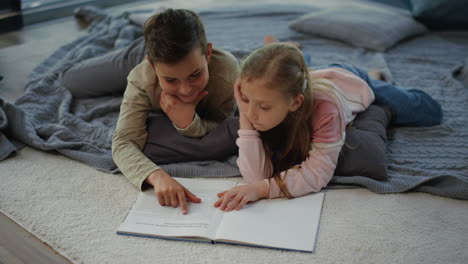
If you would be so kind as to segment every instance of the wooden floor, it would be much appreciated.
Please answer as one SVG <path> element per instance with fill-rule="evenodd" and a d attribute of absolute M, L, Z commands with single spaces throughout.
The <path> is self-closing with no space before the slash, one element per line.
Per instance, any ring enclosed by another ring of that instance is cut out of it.
<path fill-rule="evenodd" d="M 0 75 L 4 77 L 0 84 L 0 98 L 8 102 L 13 102 L 23 94 L 23 89 L 27 76 L 32 69 L 56 49 L 67 42 L 86 32 L 72 17 L 26 27 L 19 31 L 11 32 L 0 35 Z M 0 212 L 0 263 L 48 263 L 52 264 L 59 263 L 71 263 L 71 262 L 17 224 L 4 214 Z"/>
<path fill-rule="evenodd" d="M 86 29 L 74 17 L 69 17 L 29 26 L 17 31 L 0 34 L 0 76 L 4 77 L 0 82 L 0 98 L 8 102 L 12 103 L 23 94 L 23 88 L 26 82 L 26 77 L 33 69 L 37 65 L 51 54 L 54 50 L 67 43 L 86 33 Z M 17 224 L 11 219 L 0 211 L 0 264 L 27 263 L 71 263 L 71 262 Z M 119 12 L 120 10 L 128 8 L 128 4 L 109 9 L 110 12 Z"/>
<path fill-rule="evenodd" d="M 33 263 L 64 264 L 71 262 L 44 243 L 18 225 L 4 214 L 0 213 L 0 264 Z"/>

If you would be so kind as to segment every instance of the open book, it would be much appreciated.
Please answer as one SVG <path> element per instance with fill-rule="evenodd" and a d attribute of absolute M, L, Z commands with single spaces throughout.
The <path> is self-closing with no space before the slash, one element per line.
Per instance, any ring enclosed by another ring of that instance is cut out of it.
<path fill-rule="evenodd" d="M 262 200 L 248 204 L 238 211 L 224 212 L 212 205 L 218 200 L 216 194 L 236 186 L 236 182 L 226 179 L 221 180 L 203 179 L 194 179 L 176 178 L 179 182 L 193 193 L 202 199 L 201 203 L 188 203 L 188 215 L 183 215 L 180 208 L 164 207 L 160 206 L 152 189 L 141 193 L 123 222 L 117 230 L 117 234 L 197 241 L 201 241 L 213 243 L 228 243 L 309 252 L 313 252 L 320 218 L 324 193 L 318 193 L 292 199 L 280 199 Z"/>

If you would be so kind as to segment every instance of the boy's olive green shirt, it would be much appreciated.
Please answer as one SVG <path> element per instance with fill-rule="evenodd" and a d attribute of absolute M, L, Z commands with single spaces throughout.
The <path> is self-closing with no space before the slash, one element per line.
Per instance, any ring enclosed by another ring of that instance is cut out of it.
<path fill-rule="evenodd" d="M 161 168 L 144 155 L 142 151 L 147 139 L 146 123 L 148 115 L 151 111 L 162 111 L 159 102 L 161 91 L 157 77 L 151 64 L 145 59 L 131 71 L 127 79 L 127 85 L 124 95 L 116 128 L 113 136 L 112 147 L 113 160 L 122 172 L 129 180 L 134 185 L 141 190 L 145 179 L 154 171 Z M 189 127 L 182 129 L 176 128 L 179 133 L 185 136 L 198 137 L 204 135 L 215 127 L 222 121 L 233 114 L 235 107 L 235 101 L 233 93 L 233 86 L 240 70 L 238 62 L 232 54 L 219 49 L 214 49 L 208 64 L 209 80 L 205 90 L 209 93 L 197 105 L 194 119 Z"/>

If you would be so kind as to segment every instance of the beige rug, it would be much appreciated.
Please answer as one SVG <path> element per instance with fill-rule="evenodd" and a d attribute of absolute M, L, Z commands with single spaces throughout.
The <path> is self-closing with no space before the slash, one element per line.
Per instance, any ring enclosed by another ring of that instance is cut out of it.
<path fill-rule="evenodd" d="M 425 263 L 468 263 L 468 202 L 419 193 L 379 195 L 363 189 L 327 190 L 325 198 L 315 250 L 313 254 L 229 245 L 215 245 L 199 243 L 132 237 L 116 235 L 116 230 L 139 193 L 121 174 L 113 175 L 96 171 L 88 166 L 57 154 L 51 154 L 26 147 L 14 157 L 0 163 L 0 210 L 26 229 L 75 263 L 269 263 Z"/>
<path fill-rule="evenodd" d="M 116 230 L 136 199 L 138 192 L 121 174 L 113 175 L 97 171 L 86 165 L 57 154 L 52 154 L 27 147 L 14 156 L 0 163 L 0 210 L 26 229 L 75 263 L 276 263 L 324 263 L 446 263 L 463 264 L 468 263 L 468 201 L 455 200 L 421 193 L 382 195 L 375 194 L 365 189 L 327 190 L 314 254 L 227 245 L 216 245 L 115 235 Z M 213 4 L 212 0 L 192 2 L 178 0 L 161 2 L 179 3 L 188 9 L 194 6 Z M 295 0 L 291 2 L 306 2 L 310 0 Z M 38 63 L 31 61 L 31 68 Z M 267 2 L 285 2 L 277 0 Z M 251 1 L 238 0 L 247 3 Z"/>

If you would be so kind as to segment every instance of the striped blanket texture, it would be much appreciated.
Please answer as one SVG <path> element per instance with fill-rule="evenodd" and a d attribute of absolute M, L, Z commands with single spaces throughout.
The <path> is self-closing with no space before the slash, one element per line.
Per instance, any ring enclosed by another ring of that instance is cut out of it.
<path fill-rule="evenodd" d="M 467 69 L 462 67 L 468 55 L 468 46 L 445 39 L 432 32 L 403 42 L 384 53 L 352 47 L 342 43 L 297 33 L 288 28 L 288 22 L 309 10 L 308 6 L 282 5 L 271 5 L 251 8 L 235 7 L 208 10 L 197 10 L 203 18 L 209 39 L 217 46 L 231 52 L 240 60 L 252 50 L 261 46 L 264 34 L 272 34 L 281 39 L 293 40 L 301 43 L 303 52 L 311 56 L 312 67 L 337 62 L 348 63 L 364 69 L 379 69 L 401 87 L 416 88 L 426 91 L 442 104 L 444 111 L 443 125 L 424 128 L 393 128 L 389 130 L 388 151 L 389 180 L 379 181 L 367 177 L 355 176 L 349 177 L 341 176 L 333 178 L 330 186 L 343 188 L 361 186 L 378 193 L 393 193 L 411 191 L 425 192 L 452 198 L 468 200 L 468 88 L 457 77 L 457 72 L 466 74 Z M 141 27 L 130 22 L 128 12 L 117 16 L 105 15 L 97 16 L 86 35 L 61 47 L 33 70 L 28 79 L 24 95 L 13 104 L 6 103 L 0 100 L 0 128 L 9 137 L 41 150 L 54 150 L 73 159 L 83 162 L 99 170 L 114 173 L 119 172 L 111 156 L 111 140 L 118 116 L 121 98 L 114 96 L 78 100 L 72 97 L 59 81 L 62 72 L 75 63 L 127 45 L 142 34 Z M 239 175 L 234 156 L 226 161 L 212 161 L 181 163 L 161 166 L 172 175 L 182 177 L 227 177 Z M 4 148 L 11 153 L 15 145 L 10 144 Z M 2 126 L 1 120 L 8 120 L 7 126 Z"/>

